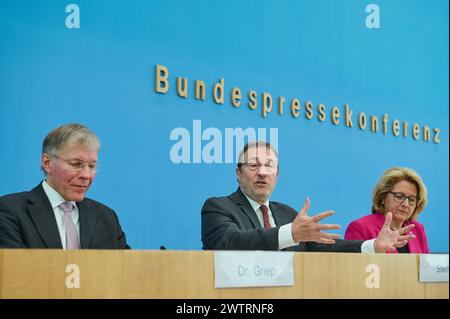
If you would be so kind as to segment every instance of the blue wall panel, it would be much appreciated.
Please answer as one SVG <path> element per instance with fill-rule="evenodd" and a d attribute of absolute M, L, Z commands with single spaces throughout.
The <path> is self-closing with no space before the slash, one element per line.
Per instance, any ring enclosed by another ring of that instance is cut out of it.
<path fill-rule="evenodd" d="M 432 252 L 448 252 L 449 179 L 448 118 L 448 1 L 376 1 L 380 11 L 380 28 L 366 28 L 366 6 L 373 2 L 320 0 L 313 1 L 73 1 L 80 8 L 80 28 L 66 28 L 66 7 L 71 1 L 23 1 L 1 0 L 0 5 L 0 194 L 32 189 L 43 178 L 39 169 L 41 142 L 49 130 L 64 123 L 80 122 L 95 130 L 102 142 L 100 156 L 101 168 L 88 195 L 114 208 L 133 248 L 156 249 L 163 245 L 170 249 L 200 249 L 200 210 L 207 197 L 227 195 L 237 188 L 233 163 L 173 163 L 169 152 L 176 142 L 169 138 L 175 128 L 186 128 L 192 136 L 194 120 L 200 120 L 202 128 L 217 128 L 224 137 L 226 128 L 277 128 L 280 159 L 280 177 L 272 198 L 300 209 L 306 196 L 310 196 L 312 203 L 311 213 L 332 209 L 337 213 L 328 222 L 342 224 L 341 235 L 350 221 L 370 212 L 372 189 L 384 170 L 395 165 L 411 167 L 421 175 L 429 189 L 429 204 L 418 220 L 425 224 Z M 391 127 L 393 119 L 440 129 L 440 143 L 413 140 L 410 127 L 407 137 L 393 135 Z M 387 113 L 389 118 L 387 135 L 359 129 L 357 119 L 359 112 L 380 117 Z M 168 94 L 155 93 L 155 65 L 168 66 L 170 86 Z M 346 103 L 353 111 L 353 128 L 346 127 L 344 117 L 337 126 L 331 123 L 330 110 L 336 105 L 342 113 Z M 221 78 L 225 79 L 225 101 L 222 106 L 213 102 L 212 87 Z M 261 96 L 263 92 L 270 93 L 275 104 L 266 118 L 261 117 Z M 179 76 L 188 78 L 189 96 L 185 100 L 177 95 L 175 78 Z M 206 101 L 194 100 L 194 82 L 199 78 L 207 84 Z M 231 106 L 230 91 L 237 85 L 244 95 L 239 109 Z M 301 104 L 300 117 L 292 118 L 289 107 L 292 98 L 298 98 Z M 252 111 L 247 105 L 249 90 L 258 92 L 258 108 Z M 317 118 L 317 106 L 325 103 L 327 119 L 321 123 Z M 313 102 L 314 119 L 305 119 L 305 101 Z M 286 98 L 283 115 L 277 113 L 277 100 L 280 95 Z"/>

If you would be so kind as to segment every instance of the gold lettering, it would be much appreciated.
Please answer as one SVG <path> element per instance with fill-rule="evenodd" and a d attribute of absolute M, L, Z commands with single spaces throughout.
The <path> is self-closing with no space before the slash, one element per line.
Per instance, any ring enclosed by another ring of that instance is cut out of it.
<path fill-rule="evenodd" d="M 398 136 L 400 134 L 399 131 L 400 124 L 398 120 L 394 120 L 392 125 L 392 129 L 394 136 Z"/>
<path fill-rule="evenodd" d="M 423 129 L 423 139 L 425 142 L 429 142 L 430 140 L 430 130 L 428 126 L 424 126 Z"/>
<path fill-rule="evenodd" d="M 238 87 L 234 87 L 232 90 L 232 98 L 231 96 L 232 105 L 237 108 L 238 107 L 240 106 L 241 102 L 241 92 L 239 88 Z"/>
<path fill-rule="evenodd" d="M 371 116 L 371 131 L 374 132 L 378 132 L 379 126 L 378 117 L 376 116 Z"/>
<path fill-rule="evenodd" d="M 334 125 L 338 125 L 339 123 L 340 113 L 338 108 L 337 107 L 333 107 L 332 112 L 332 122 Z"/>
<path fill-rule="evenodd" d="M 348 104 L 345 104 L 345 111 L 346 117 L 345 115 L 346 122 L 346 126 L 349 127 L 353 127 L 352 120 L 352 115 L 353 111 L 349 108 Z"/>
<path fill-rule="evenodd" d="M 280 96 L 278 100 L 279 101 L 278 106 L 278 112 L 281 116 L 283 113 L 283 105 L 285 101 L 285 97 L 284 96 Z"/>
<path fill-rule="evenodd" d="M 383 133 L 385 134 L 387 133 L 387 129 L 388 115 L 386 114 L 384 114 L 382 119 L 383 125 Z"/>
<path fill-rule="evenodd" d="M 156 65 L 156 71 L 155 76 L 156 74 L 155 83 L 155 91 L 158 93 L 167 93 L 169 88 L 168 78 L 169 74 L 168 68 L 162 65 Z"/>
<path fill-rule="evenodd" d="M 406 137 L 407 135 L 407 129 L 409 124 L 407 123 L 409 122 L 403 122 L 403 136 Z"/>
<path fill-rule="evenodd" d="M 413 124 L 412 134 L 414 139 L 417 140 L 419 139 L 420 133 L 420 128 L 418 124 Z"/>
<path fill-rule="evenodd" d="M 305 116 L 307 119 L 312 119 L 313 117 L 313 113 L 312 109 L 313 105 L 312 102 L 308 101 L 307 100 L 305 107 L 306 111 Z"/>
<path fill-rule="evenodd" d="M 439 144 L 440 142 L 439 136 L 440 130 L 439 128 L 435 128 L 433 131 L 436 133 L 434 137 L 434 143 Z"/>
<path fill-rule="evenodd" d="M 363 130 L 366 128 L 366 116 L 364 112 L 361 112 L 358 117 L 358 121 L 359 127 L 362 131 Z"/>
<path fill-rule="evenodd" d="M 195 99 L 200 99 L 204 101 L 206 97 L 205 94 L 206 94 L 205 92 L 206 90 L 204 81 L 200 80 L 196 80 L 195 83 Z"/>
<path fill-rule="evenodd" d="M 187 78 L 183 78 L 179 77 L 177 79 L 177 92 L 180 97 L 187 98 L 188 94 L 187 85 Z M 183 85 L 182 83 L 183 81 Z"/>
<path fill-rule="evenodd" d="M 300 104 L 298 99 L 296 98 L 292 100 L 291 107 L 291 113 L 294 118 L 298 117 L 299 115 Z"/>
<path fill-rule="evenodd" d="M 271 112 L 272 106 L 272 98 L 270 94 L 264 92 L 262 96 L 262 116 L 265 118 L 267 115 L 267 113 Z"/>
<path fill-rule="evenodd" d="M 318 117 L 319 121 L 324 122 L 326 118 L 325 109 L 326 108 L 324 104 L 319 104 L 318 107 L 319 112 L 317 113 L 319 113 Z"/>
<path fill-rule="evenodd" d="M 252 90 L 250 91 L 249 92 L 249 100 L 250 100 L 248 104 L 249 108 L 254 109 L 252 110 L 256 109 L 257 105 L 256 95 L 256 91 Z"/>
<path fill-rule="evenodd" d="M 215 103 L 219 104 L 223 104 L 224 102 L 224 80 L 222 77 L 219 82 L 214 85 L 213 92 L 213 98 Z M 220 91 L 218 96 L 217 93 L 218 91 Z"/>

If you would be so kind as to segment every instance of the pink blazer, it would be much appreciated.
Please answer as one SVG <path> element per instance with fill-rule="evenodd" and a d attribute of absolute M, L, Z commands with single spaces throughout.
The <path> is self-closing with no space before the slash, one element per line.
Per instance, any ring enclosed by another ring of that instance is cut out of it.
<path fill-rule="evenodd" d="M 367 215 L 351 222 L 346 230 L 344 239 L 349 240 L 368 240 L 376 238 L 384 223 L 384 215 L 380 212 L 375 214 Z M 411 230 L 416 237 L 408 242 L 409 253 L 430 253 L 424 228 L 422 224 L 416 221 L 411 221 L 409 222 L 405 222 L 403 226 L 406 226 L 412 223 L 416 226 Z M 397 249 L 396 249 L 391 253 L 397 253 Z"/>

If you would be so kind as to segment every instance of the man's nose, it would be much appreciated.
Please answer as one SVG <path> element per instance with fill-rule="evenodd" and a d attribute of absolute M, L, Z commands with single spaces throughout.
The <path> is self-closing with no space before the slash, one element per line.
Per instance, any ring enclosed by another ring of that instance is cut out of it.
<path fill-rule="evenodd" d="M 79 172 L 79 177 L 83 178 L 87 178 L 87 179 L 91 177 L 95 173 L 90 170 L 89 165 L 84 165 L 82 169 Z"/>
<path fill-rule="evenodd" d="M 268 175 L 269 173 L 268 167 L 267 169 L 265 165 L 260 165 L 257 170 L 257 173 L 260 175 Z"/>

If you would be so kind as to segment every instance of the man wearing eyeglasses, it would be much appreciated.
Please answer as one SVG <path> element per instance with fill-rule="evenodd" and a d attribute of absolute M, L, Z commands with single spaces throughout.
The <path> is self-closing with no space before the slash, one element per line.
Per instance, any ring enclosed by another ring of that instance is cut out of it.
<path fill-rule="evenodd" d="M 98 153 L 100 142 L 96 135 L 86 127 L 78 124 L 67 124 L 59 127 L 51 131 L 44 139 L 41 160 L 41 167 L 45 174 L 45 179 L 31 191 L 6 195 L 0 198 L 0 248 L 38 248 L 83 249 L 118 249 L 131 248 L 127 245 L 125 235 L 121 228 L 117 215 L 113 210 L 106 206 L 85 196 L 95 177 L 98 167 Z"/>
<path fill-rule="evenodd" d="M 310 207 L 310 202 L 308 197 L 299 213 L 289 206 L 269 199 L 276 185 L 279 172 L 278 158 L 276 150 L 268 143 L 259 141 L 246 144 L 239 156 L 236 173 L 239 186 L 237 191 L 228 196 L 211 198 L 206 201 L 202 209 L 202 235 L 203 249 L 226 250 L 283 250 L 306 251 L 361 252 L 385 252 L 390 249 L 404 244 L 410 238 L 406 235 L 414 226 L 410 225 L 396 230 L 390 230 L 390 225 L 392 218 L 392 214 L 387 214 L 385 222 L 377 237 L 369 240 L 339 240 L 340 235 L 327 232 L 341 228 L 336 224 L 320 224 L 322 220 L 332 215 L 333 211 L 327 211 L 309 217 L 307 213 Z"/>

